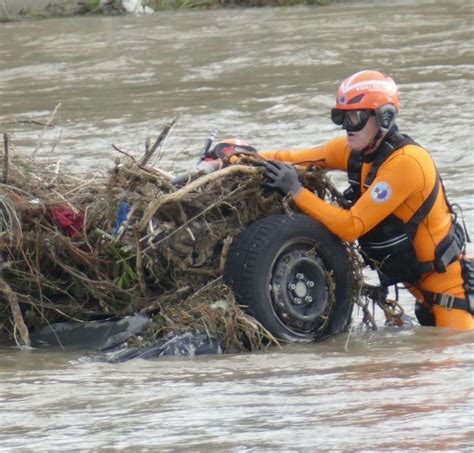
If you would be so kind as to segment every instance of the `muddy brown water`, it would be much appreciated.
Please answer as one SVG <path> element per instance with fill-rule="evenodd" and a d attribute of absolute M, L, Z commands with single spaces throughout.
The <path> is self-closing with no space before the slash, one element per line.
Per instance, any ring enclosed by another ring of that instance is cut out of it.
<path fill-rule="evenodd" d="M 369 67 L 385 70 L 398 80 L 402 94 L 401 129 L 432 150 L 452 202 L 462 204 L 471 235 L 473 231 L 473 9 L 471 1 L 398 1 L 344 2 L 321 8 L 302 7 L 165 13 L 146 17 L 101 18 L 95 17 L 0 24 L 0 130 L 10 132 L 18 149 L 29 152 L 43 129 L 18 122 L 25 119 L 46 121 L 59 102 L 58 127 L 44 134 L 40 155 L 56 157 L 77 171 L 108 171 L 115 156 L 111 143 L 140 155 L 147 136 L 155 137 L 165 123 L 179 115 L 178 124 L 156 164 L 172 172 L 192 168 L 209 128 L 218 127 L 222 136 L 239 136 L 258 148 L 314 145 L 339 133 L 328 116 L 339 81 L 356 70 Z M 107 364 L 91 361 L 84 352 L 24 352 L 5 346 L 0 349 L 0 451 L 228 451 L 239 452 L 308 451 L 473 451 L 473 334 L 419 327 L 362 332 L 355 322 L 354 331 L 315 345 L 292 345 L 262 353 Z M 402 292 L 402 301 L 408 313 L 413 316 L 412 299 Z"/>

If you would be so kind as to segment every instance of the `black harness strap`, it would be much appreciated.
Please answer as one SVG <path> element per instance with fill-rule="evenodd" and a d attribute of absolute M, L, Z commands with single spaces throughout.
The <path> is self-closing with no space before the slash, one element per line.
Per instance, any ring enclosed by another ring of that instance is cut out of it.
<path fill-rule="evenodd" d="M 409 222 L 417 227 L 429 213 L 433 207 L 435 203 L 438 196 L 441 184 L 440 178 L 437 171 L 436 176 L 435 184 L 429 196 L 420 207 L 414 214 L 409 221 Z"/>
<path fill-rule="evenodd" d="M 447 309 L 447 310 L 458 309 L 465 310 L 473 314 L 474 312 L 474 307 L 471 306 L 468 299 L 458 298 L 454 296 L 441 293 L 434 293 L 430 291 L 426 290 L 421 290 L 425 300 L 429 304 L 435 304 Z"/>
<path fill-rule="evenodd" d="M 361 153 L 356 152 L 352 151 L 350 154 L 348 164 L 348 180 L 349 184 L 354 185 L 360 185 L 361 170 L 363 163 L 363 157 Z"/>

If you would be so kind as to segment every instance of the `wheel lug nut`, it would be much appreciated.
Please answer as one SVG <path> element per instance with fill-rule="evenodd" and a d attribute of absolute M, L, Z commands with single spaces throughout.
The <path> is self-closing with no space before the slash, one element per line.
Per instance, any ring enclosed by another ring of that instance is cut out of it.
<path fill-rule="evenodd" d="M 297 305 L 300 305 L 302 302 L 301 298 L 297 298 L 299 297 L 295 298 L 294 298 L 293 302 Z"/>
<path fill-rule="evenodd" d="M 297 279 L 302 280 L 304 277 L 305 276 L 301 273 L 297 273 L 296 276 Z"/>
<path fill-rule="evenodd" d="M 314 282 L 312 281 L 308 281 L 307 284 L 308 287 L 314 287 Z"/>
<path fill-rule="evenodd" d="M 314 299 L 310 296 L 306 296 L 305 299 L 306 302 L 311 303 L 313 300 Z"/>
<path fill-rule="evenodd" d="M 296 288 L 296 284 L 292 283 L 290 285 L 289 283 L 289 287 L 291 290 L 295 290 Z"/>

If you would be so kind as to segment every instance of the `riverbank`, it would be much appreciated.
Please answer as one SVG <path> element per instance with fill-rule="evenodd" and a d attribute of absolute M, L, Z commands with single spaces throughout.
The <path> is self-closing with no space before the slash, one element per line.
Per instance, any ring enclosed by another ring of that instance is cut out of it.
<path fill-rule="evenodd" d="M 213 9 L 225 7 L 233 8 L 238 7 L 257 7 L 278 6 L 311 5 L 323 6 L 334 2 L 330 0 L 0 0 L 0 22 L 5 22 L 27 18 L 38 18 L 61 17 L 91 15 L 151 14 L 161 11 L 183 9 Z"/>

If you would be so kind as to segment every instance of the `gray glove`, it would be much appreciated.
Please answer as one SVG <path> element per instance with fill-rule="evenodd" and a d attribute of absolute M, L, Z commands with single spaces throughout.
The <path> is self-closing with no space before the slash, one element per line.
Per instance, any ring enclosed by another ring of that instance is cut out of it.
<path fill-rule="evenodd" d="M 279 191 L 283 196 L 291 192 L 293 196 L 303 187 L 299 180 L 296 170 L 293 166 L 277 161 L 267 161 L 264 163 L 265 169 L 264 176 L 268 179 L 264 184 L 265 187 Z"/>

